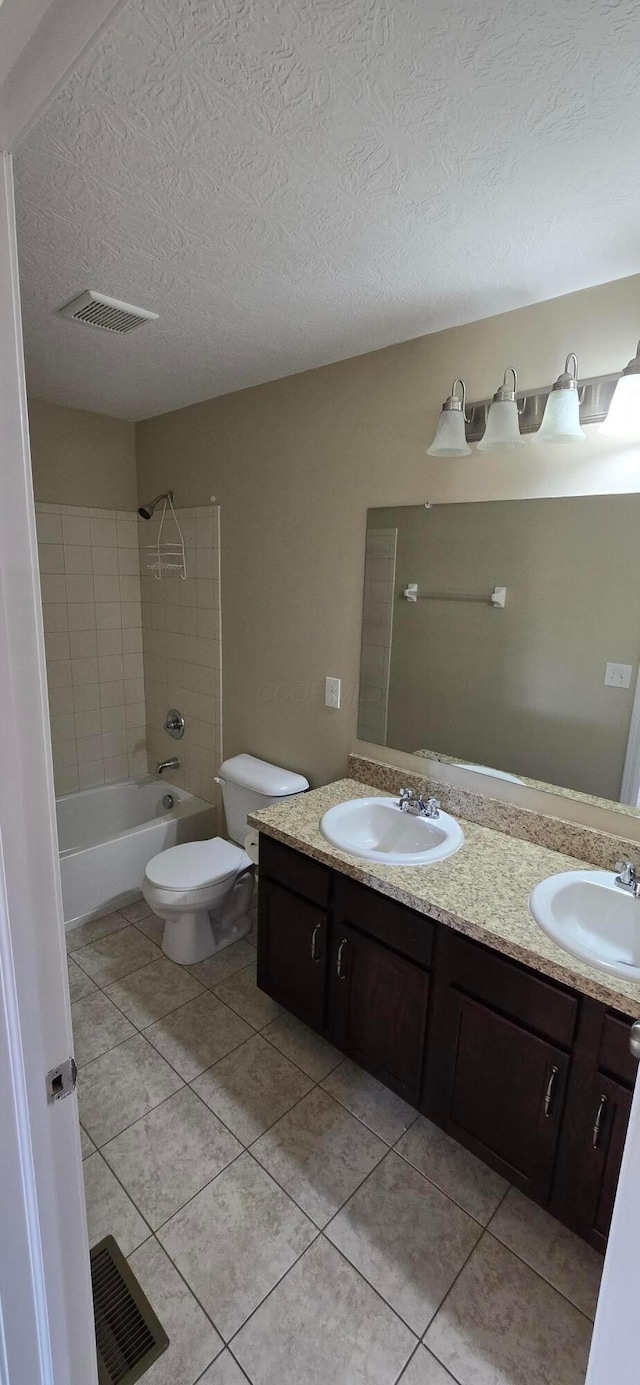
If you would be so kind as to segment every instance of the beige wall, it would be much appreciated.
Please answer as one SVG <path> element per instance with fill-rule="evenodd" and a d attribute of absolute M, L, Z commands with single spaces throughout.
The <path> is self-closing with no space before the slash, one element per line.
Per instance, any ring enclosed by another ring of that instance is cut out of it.
<path fill-rule="evenodd" d="M 640 326 L 640 276 L 444 332 L 151 419 L 136 426 L 140 498 L 172 485 L 179 506 L 207 504 L 214 493 L 221 507 L 223 661 L 223 722 L 227 755 L 244 749 L 306 772 L 315 783 L 344 773 L 347 753 L 355 744 L 366 511 L 369 506 L 640 490 L 640 449 L 614 446 L 592 433 L 586 444 L 557 449 L 528 440 L 520 452 L 439 460 L 426 456 L 441 402 L 457 374 L 466 377 L 470 398 L 484 398 L 496 389 L 506 365 L 515 364 L 524 388 L 545 385 L 560 372 L 567 351 L 577 350 L 582 376 L 619 370 L 634 352 Z M 324 674 L 343 678 L 342 708 L 336 712 L 323 706 Z"/>
<path fill-rule="evenodd" d="M 33 482 L 36 501 L 78 507 L 105 508 L 111 510 L 135 510 L 137 505 L 134 425 L 127 421 L 81 410 L 69 408 L 30 398 L 29 415 Z"/>
<path fill-rule="evenodd" d="M 640 496 L 599 496 L 375 510 L 369 517 L 370 535 L 397 528 L 397 557 L 387 742 L 405 751 L 428 747 L 446 754 L 606 798 L 619 798 L 640 649 Z M 412 580 L 420 591 L 486 594 L 485 604 L 403 599 L 402 590 Z M 603 683 L 607 661 L 630 663 L 633 671 L 630 689 L 610 688 Z M 493 610 L 488 597 L 496 584 L 507 586 L 506 608 Z"/>

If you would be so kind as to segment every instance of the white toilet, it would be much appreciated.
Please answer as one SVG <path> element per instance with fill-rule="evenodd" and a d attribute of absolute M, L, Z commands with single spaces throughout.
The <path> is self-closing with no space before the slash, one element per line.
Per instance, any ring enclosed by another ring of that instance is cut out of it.
<path fill-rule="evenodd" d="M 165 923 L 161 949 L 176 963 L 191 964 L 202 960 L 244 936 L 251 928 L 250 908 L 254 882 L 253 862 L 243 847 L 248 830 L 247 817 L 249 813 L 287 799 L 310 788 L 303 776 L 242 753 L 223 762 L 218 780 L 222 789 L 229 841 L 220 837 L 171 847 L 152 858 L 146 867 L 142 890 L 147 903 Z"/>

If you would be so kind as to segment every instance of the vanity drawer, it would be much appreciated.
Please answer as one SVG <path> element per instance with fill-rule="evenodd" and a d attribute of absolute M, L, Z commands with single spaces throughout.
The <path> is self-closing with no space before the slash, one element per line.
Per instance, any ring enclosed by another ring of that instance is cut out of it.
<path fill-rule="evenodd" d="M 259 870 L 261 875 L 271 879 L 321 907 L 327 908 L 329 896 L 330 872 L 328 868 L 313 860 L 261 833 L 259 853 Z"/>
<path fill-rule="evenodd" d="M 432 920 L 345 876 L 334 875 L 334 895 L 335 916 L 337 923 L 351 925 L 426 967 L 430 966 L 433 952 L 435 925 Z"/>
<path fill-rule="evenodd" d="M 632 1022 L 608 1012 L 603 1021 L 598 1058 L 598 1068 L 610 1074 L 615 1078 L 631 1086 L 635 1083 L 639 1063 L 632 1056 L 629 1049 L 629 1039 Z"/>
<path fill-rule="evenodd" d="M 579 1008 L 578 996 L 561 986 L 496 953 L 447 930 L 445 947 L 447 980 L 458 989 L 492 1006 L 506 1016 L 527 1027 L 554 1043 L 570 1049 L 574 1039 Z"/>

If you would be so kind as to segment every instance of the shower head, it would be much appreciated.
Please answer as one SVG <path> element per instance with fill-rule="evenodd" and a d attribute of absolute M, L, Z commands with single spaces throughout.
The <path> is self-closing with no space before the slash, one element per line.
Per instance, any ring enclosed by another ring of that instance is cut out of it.
<path fill-rule="evenodd" d="M 162 501 L 173 501 L 173 492 L 169 491 L 160 494 L 147 504 L 139 507 L 138 513 L 143 519 L 148 520 L 151 518 L 157 505 Z"/>

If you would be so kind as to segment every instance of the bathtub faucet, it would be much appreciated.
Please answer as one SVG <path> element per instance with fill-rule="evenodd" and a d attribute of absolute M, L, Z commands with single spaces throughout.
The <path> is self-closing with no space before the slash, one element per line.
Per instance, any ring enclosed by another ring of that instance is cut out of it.
<path fill-rule="evenodd" d="M 180 760 L 175 757 L 157 763 L 156 772 L 160 775 L 166 770 L 180 769 Z"/>

